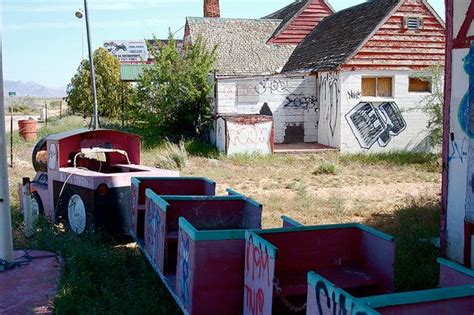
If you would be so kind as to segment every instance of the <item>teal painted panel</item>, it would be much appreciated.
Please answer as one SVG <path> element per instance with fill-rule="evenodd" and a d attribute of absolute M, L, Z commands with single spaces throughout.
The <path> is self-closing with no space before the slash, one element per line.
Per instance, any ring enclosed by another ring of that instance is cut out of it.
<path fill-rule="evenodd" d="M 467 276 L 472 277 L 474 278 L 474 270 L 467 268 L 459 264 L 442 258 L 438 258 L 437 261 L 440 264 L 450 268 L 459 272 Z"/>
<path fill-rule="evenodd" d="M 474 285 L 466 285 L 455 287 L 427 290 L 399 293 L 368 297 L 359 299 L 373 308 L 378 308 L 401 305 L 423 303 L 453 299 L 474 296 Z"/>

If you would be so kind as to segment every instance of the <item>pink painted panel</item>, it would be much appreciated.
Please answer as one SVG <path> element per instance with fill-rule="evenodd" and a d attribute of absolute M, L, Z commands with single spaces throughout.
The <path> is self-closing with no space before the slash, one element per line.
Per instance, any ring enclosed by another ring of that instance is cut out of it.
<path fill-rule="evenodd" d="M 445 287 L 443 288 L 465 285 L 470 285 L 474 284 L 474 278 L 468 275 L 462 273 L 454 269 L 447 266 L 441 264 L 440 267 L 440 287 Z"/>
<path fill-rule="evenodd" d="M 179 297 L 188 311 L 192 314 L 242 314 L 243 300 L 245 248 L 245 240 L 230 240 L 196 241 L 192 240 L 181 228 L 180 231 L 176 284 Z M 184 303 L 186 301 L 184 292 L 189 292 L 189 303 Z M 189 257 L 181 253 L 186 253 L 187 242 L 189 242 Z M 187 291 L 182 289 L 187 287 Z"/>
<path fill-rule="evenodd" d="M 145 249 L 148 254 L 157 267 L 160 272 L 164 275 L 164 264 L 166 256 L 165 248 L 166 236 L 166 214 L 159 206 L 154 203 L 151 199 L 147 198 L 146 205 L 148 210 L 145 217 Z"/>
<path fill-rule="evenodd" d="M 361 230 L 361 242 L 360 246 L 361 264 L 365 269 L 370 271 L 371 274 L 377 277 L 378 293 L 386 293 L 393 292 L 394 288 L 395 258 L 395 243 L 386 240 Z"/>
<path fill-rule="evenodd" d="M 244 303 L 244 314 L 249 315 L 272 314 L 273 286 L 273 281 L 275 269 L 275 250 L 271 246 L 258 236 L 252 233 L 247 233 L 246 237 L 245 250 Z"/>

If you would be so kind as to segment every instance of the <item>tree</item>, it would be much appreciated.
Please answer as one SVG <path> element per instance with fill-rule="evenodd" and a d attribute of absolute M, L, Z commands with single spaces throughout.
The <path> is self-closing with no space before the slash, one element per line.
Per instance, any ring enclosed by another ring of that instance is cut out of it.
<path fill-rule="evenodd" d="M 204 45 L 200 38 L 192 45 L 185 44 L 183 49 L 179 48 L 175 40 L 170 36 L 168 44 L 149 48 L 154 59 L 154 64 L 145 69 L 137 84 L 136 93 L 136 106 L 134 116 L 145 124 L 148 130 L 160 131 L 171 137 L 182 136 L 198 137 L 203 136 L 212 123 L 212 109 L 210 96 L 214 85 L 209 79 L 213 69 L 216 56 L 216 47 L 209 51 Z"/>
<path fill-rule="evenodd" d="M 97 97 L 98 99 L 98 107 L 99 115 L 111 118 L 115 118 L 119 116 L 121 112 L 122 101 L 126 103 L 132 93 L 132 89 L 130 84 L 120 80 L 120 63 L 118 59 L 109 53 L 104 48 L 99 48 L 94 52 L 93 57 L 95 69 Z M 93 110 L 93 103 L 91 91 L 90 68 L 89 60 L 83 60 L 80 64 L 78 69 L 67 88 L 67 101 L 72 112 L 91 115 Z"/>
<path fill-rule="evenodd" d="M 437 64 L 429 67 L 423 71 L 419 72 L 415 76 L 423 80 L 430 82 L 431 86 L 431 93 L 422 99 L 418 107 L 422 111 L 428 115 L 428 123 L 427 128 L 429 132 L 428 143 L 432 148 L 439 148 L 442 142 L 443 134 L 443 117 L 444 95 L 444 66 L 441 64 Z"/>

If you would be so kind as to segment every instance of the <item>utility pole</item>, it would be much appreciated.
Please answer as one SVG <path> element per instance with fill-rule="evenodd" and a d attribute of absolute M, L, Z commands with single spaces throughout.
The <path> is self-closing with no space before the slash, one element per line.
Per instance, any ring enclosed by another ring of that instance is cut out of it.
<path fill-rule="evenodd" d="M 13 260 L 13 243 L 11 219 L 11 213 L 9 195 L 8 167 L 7 162 L 7 148 L 6 141 L 7 143 L 5 124 L 5 99 L 3 83 L 3 66 L 2 39 L 3 31 L 2 10 L 2 6 L 0 2 L 0 259 L 11 261 Z"/>
<path fill-rule="evenodd" d="M 91 78 L 91 87 L 93 99 L 93 123 L 92 125 L 94 130 L 99 128 L 98 111 L 98 105 L 96 88 L 95 71 L 94 67 L 93 54 L 91 46 L 91 40 L 89 22 L 89 16 L 87 4 L 87 0 L 84 0 L 84 9 L 86 25 L 87 40 L 88 46 L 89 57 Z"/>

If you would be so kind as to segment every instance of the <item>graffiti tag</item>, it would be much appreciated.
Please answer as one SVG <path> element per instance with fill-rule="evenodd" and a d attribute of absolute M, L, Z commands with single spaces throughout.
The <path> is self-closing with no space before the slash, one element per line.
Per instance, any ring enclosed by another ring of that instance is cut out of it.
<path fill-rule="evenodd" d="M 284 81 L 279 79 L 270 79 L 268 78 L 261 81 L 255 86 L 255 91 L 259 94 L 271 93 L 272 94 L 276 92 L 289 92 L 288 89 L 288 81 Z"/>
<path fill-rule="evenodd" d="M 182 271 L 181 278 L 181 285 L 180 292 L 181 298 L 184 304 L 187 305 L 189 304 L 189 248 L 190 244 L 188 238 L 183 236 L 184 233 L 179 233 L 181 238 L 180 239 L 180 253 L 181 273 Z"/>
<path fill-rule="evenodd" d="M 283 107 L 290 108 L 301 108 L 305 110 L 312 108 L 314 108 L 318 106 L 318 100 L 316 96 L 306 96 L 299 94 L 292 94 L 286 97 L 286 102 Z"/>
<path fill-rule="evenodd" d="M 248 234 L 247 237 L 245 252 L 245 274 L 244 297 L 244 314 L 258 315 L 271 313 L 272 304 L 273 282 L 273 276 L 275 264 L 275 260 L 269 254 L 269 249 L 261 242 L 254 242 L 254 234 Z"/>
<path fill-rule="evenodd" d="M 351 90 L 351 91 L 347 93 L 350 100 L 351 99 L 360 99 L 361 95 L 361 92 L 360 91 L 356 92 Z"/>

